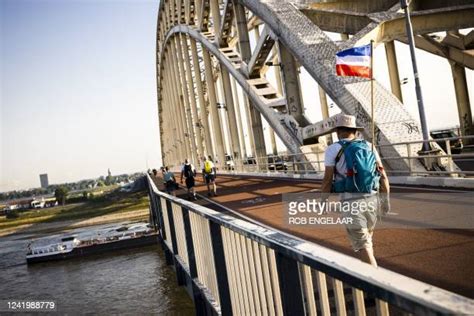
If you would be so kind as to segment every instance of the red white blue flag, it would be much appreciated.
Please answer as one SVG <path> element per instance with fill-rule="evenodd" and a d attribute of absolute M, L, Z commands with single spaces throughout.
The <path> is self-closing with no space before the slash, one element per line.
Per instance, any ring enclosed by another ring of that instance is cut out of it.
<path fill-rule="evenodd" d="M 371 44 L 365 46 L 355 47 L 345 50 L 336 53 L 336 72 L 338 76 L 353 76 L 360 77 L 371 78 L 372 74 L 371 69 Z"/>

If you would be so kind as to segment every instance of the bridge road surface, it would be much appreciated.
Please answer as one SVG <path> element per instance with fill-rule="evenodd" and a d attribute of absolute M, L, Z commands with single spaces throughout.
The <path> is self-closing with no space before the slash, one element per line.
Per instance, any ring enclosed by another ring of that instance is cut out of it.
<path fill-rule="evenodd" d="M 474 299 L 474 230 L 450 229 L 436 229 L 376 228 L 374 235 L 374 249 L 379 266 L 459 294 Z M 340 228 L 325 229 L 309 226 L 285 225 L 286 217 L 283 209 L 282 194 L 313 191 L 320 189 L 320 183 L 313 180 L 291 179 L 222 175 L 218 175 L 216 183 L 218 187 L 218 196 L 210 198 L 221 205 L 264 224 L 318 244 L 349 255 L 354 256 L 344 229 Z M 411 203 L 402 201 L 394 201 L 393 193 L 411 192 L 429 193 L 435 197 L 443 191 L 409 188 L 392 188 L 392 210 L 398 208 L 397 203 Z M 207 188 L 202 182 L 202 178 L 200 174 L 196 178 L 196 192 L 207 198 Z M 198 199 L 197 203 L 219 211 L 224 211 L 219 206 L 202 199 Z M 423 208 L 437 207 L 436 203 L 424 202 Z M 176 195 L 186 199 L 185 191 L 181 189 Z M 163 189 L 163 184 L 157 181 L 158 189 Z M 471 210 L 472 204 L 467 206 Z"/>

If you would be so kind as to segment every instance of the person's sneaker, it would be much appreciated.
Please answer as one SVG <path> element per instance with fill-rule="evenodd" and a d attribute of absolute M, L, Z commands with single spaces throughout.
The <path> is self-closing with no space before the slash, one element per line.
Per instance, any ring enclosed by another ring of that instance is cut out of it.
<path fill-rule="evenodd" d="M 209 191 L 208 193 L 208 197 L 211 197 L 211 193 Z"/>
<path fill-rule="evenodd" d="M 215 198 L 217 195 L 218 197 L 217 193 L 214 193 Z"/>
<path fill-rule="evenodd" d="M 193 198 L 193 200 L 197 201 L 195 200 L 197 200 L 196 194 Z"/>

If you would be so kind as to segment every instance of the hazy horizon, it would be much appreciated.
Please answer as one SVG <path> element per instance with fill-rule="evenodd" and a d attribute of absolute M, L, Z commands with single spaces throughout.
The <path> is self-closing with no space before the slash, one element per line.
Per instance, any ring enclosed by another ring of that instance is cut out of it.
<path fill-rule="evenodd" d="M 2 134 L 0 147 L 2 152 L 0 192 L 40 186 L 39 174 L 48 173 L 50 183 L 72 182 L 107 174 L 108 167 L 113 174 L 130 173 L 158 167 L 161 159 L 159 148 L 156 90 L 155 57 L 156 19 L 159 1 L 124 2 L 106 1 L 49 1 L 1 0 L 1 64 L 2 70 L 1 87 L 2 99 L 1 126 Z"/>
<path fill-rule="evenodd" d="M 156 89 L 156 24 L 159 1 L 57 0 L 1 0 L 1 34 L 0 85 L 1 101 L 0 130 L 1 165 L 0 172 L 0 192 L 40 187 L 39 174 L 47 173 L 51 184 L 79 181 L 106 175 L 109 168 L 114 175 L 141 171 L 161 166 Z M 457 126 L 459 123 L 451 71 L 448 60 L 417 50 L 420 75 L 429 127 L 433 129 Z M 417 106 L 411 64 L 407 45 L 396 42 L 400 79 L 408 78 L 408 83 L 402 86 L 404 106 L 418 120 Z M 317 87 L 303 68 L 301 74 L 302 92 L 306 114 L 315 122 L 321 118 Z M 375 54 L 375 75 L 379 82 L 390 89 L 383 45 L 378 45 Z M 473 70 L 466 70 L 470 97 L 473 103 Z M 335 104 L 330 109 L 331 116 L 340 111 Z M 268 129 L 264 121 L 265 132 L 268 137 Z"/>

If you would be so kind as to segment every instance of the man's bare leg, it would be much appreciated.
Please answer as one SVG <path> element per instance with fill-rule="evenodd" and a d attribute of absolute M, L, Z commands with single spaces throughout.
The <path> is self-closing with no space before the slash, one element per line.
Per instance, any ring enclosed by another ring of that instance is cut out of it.
<path fill-rule="evenodd" d="M 376 267 L 378 266 L 374 254 L 373 248 L 371 247 L 367 248 L 364 248 L 359 251 L 356 253 L 359 259 Z"/>

